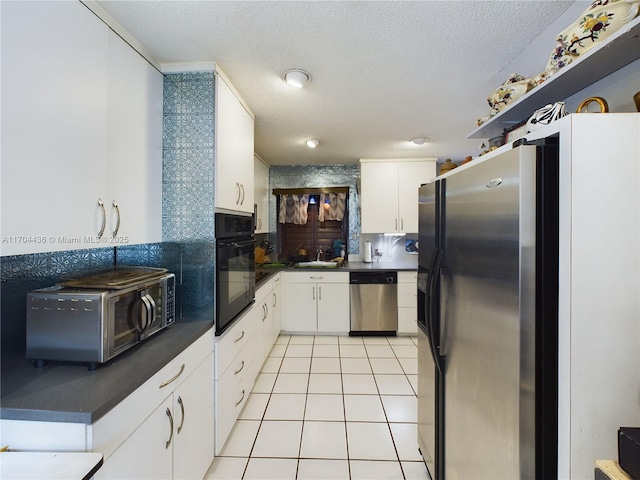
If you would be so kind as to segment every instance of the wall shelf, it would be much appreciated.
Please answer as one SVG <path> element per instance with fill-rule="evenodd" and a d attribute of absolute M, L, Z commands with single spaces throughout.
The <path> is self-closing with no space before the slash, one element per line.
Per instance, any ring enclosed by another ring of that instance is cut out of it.
<path fill-rule="evenodd" d="M 560 70 L 553 76 L 489 119 L 469 134 L 466 138 L 491 138 L 502 134 L 505 128 L 510 128 L 522 122 L 531 116 L 534 111 L 550 103 L 563 100 L 625 66 L 640 58 L 640 17 L 637 17 L 614 33 L 606 40 L 587 51 L 570 64 Z"/>

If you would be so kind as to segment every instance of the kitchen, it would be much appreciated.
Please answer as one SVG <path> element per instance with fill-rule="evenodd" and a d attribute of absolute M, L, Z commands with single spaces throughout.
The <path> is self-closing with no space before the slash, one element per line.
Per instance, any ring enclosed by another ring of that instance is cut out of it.
<path fill-rule="evenodd" d="M 218 124 L 216 115 L 220 113 L 213 102 L 214 97 L 222 91 L 214 83 L 222 80 L 229 85 L 233 97 L 233 87 L 239 88 L 241 73 L 234 74 L 233 81 L 220 75 L 214 75 L 212 69 L 207 73 L 193 73 L 184 65 L 174 65 L 172 69 L 165 69 L 164 86 L 165 104 L 161 113 L 164 117 L 165 139 L 162 153 L 164 157 L 164 175 L 158 176 L 162 169 L 158 168 L 139 171 L 134 171 L 137 166 L 130 162 L 107 169 L 108 162 L 104 160 L 93 163 L 78 161 L 72 166 L 79 169 L 76 174 L 91 179 L 98 177 L 109 178 L 108 190 L 114 185 L 124 184 L 123 192 L 145 190 L 133 199 L 133 205 L 143 205 L 142 210 L 155 213 L 147 215 L 152 219 L 161 216 L 162 222 L 155 222 L 137 217 L 128 221 L 124 215 L 131 212 L 124 200 L 119 200 L 117 208 L 110 203 L 106 204 L 110 224 L 119 209 L 123 216 L 122 225 L 140 224 L 142 232 L 137 239 L 131 231 L 121 233 L 129 236 L 129 245 L 117 246 L 118 239 L 116 233 L 107 246 L 88 250 L 72 250 L 68 244 L 54 245 L 44 249 L 33 243 L 29 244 L 30 251 L 23 251 L 18 254 L 7 253 L 3 244 L 2 262 L 3 288 L 2 324 L 3 338 L 3 350 L 12 347 L 5 344 L 12 337 L 24 342 L 23 322 L 10 320 L 15 317 L 17 312 L 24 312 L 24 300 L 26 292 L 36 288 L 45 287 L 70 274 L 85 273 L 114 264 L 116 260 L 122 265 L 147 265 L 151 267 L 163 266 L 181 274 L 182 282 L 178 286 L 180 298 L 181 317 L 193 316 L 212 317 L 213 266 L 216 252 L 213 242 L 215 209 L 220 205 L 212 203 L 214 196 L 221 197 L 219 181 L 225 172 L 217 171 L 225 154 L 224 148 L 230 148 L 230 154 L 234 154 L 234 145 L 224 144 L 224 139 L 231 135 L 220 131 L 217 127 L 223 128 L 223 123 Z M 314 150 L 296 150 L 292 160 L 278 162 L 279 155 L 270 152 L 269 139 L 278 137 L 278 131 L 261 133 L 260 117 L 258 106 L 249 101 L 246 107 L 255 109 L 256 147 L 242 154 L 249 157 L 252 165 L 247 165 L 244 171 L 236 169 L 232 174 L 237 176 L 239 180 L 228 182 L 232 207 L 222 206 L 231 210 L 236 210 L 236 183 L 240 184 L 250 200 L 253 191 L 254 177 L 244 175 L 253 170 L 254 150 L 269 164 L 269 190 L 275 188 L 292 188 L 306 186 L 350 186 L 353 192 L 358 192 L 359 167 L 357 160 L 363 158 L 395 158 L 394 154 L 401 158 L 438 157 L 441 164 L 446 155 L 458 162 L 467 155 L 479 153 L 478 146 L 481 140 L 463 140 L 471 129 L 466 126 L 473 124 L 473 120 L 486 112 L 484 97 L 497 83 L 487 79 L 487 86 L 481 97 L 468 99 L 470 112 L 464 115 L 463 133 L 457 135 L 454 139 L 458 146 L 435 154 L 429 143 L 436 146 L 439 138 L 444 138 L 444 132 L 436 135 L 429 131 L 425 133 L 419 132 L 404 135 L 410 137 L 428 134 L 433 137 L 433 142 L 427 142 L 422 150 L 416 150 L 414 145 L 407 144 L 391 152 L 377 146 L 377 151 L 363 149 L 348 156 L 353 159 L 349 165 L 341 165 L 346 160 L 336 160 L 339 156 L 322 161 L 322 150 L 331 151 L 330 137 L 318 134 L 320 143 Z M 636 61 L 582 90 L 570 93 L 566 99 L 568 111 L 575 111 L 578 104 L 587 96 L 601 95 L 608 99 L 613 112 L 634 112 L 631 96 L 637 91 L 638 65 Z M 30 202 L 19 213 L 28 221 L 32 218 L 41 219 L 41 214 L 34 216 L 50 203 L 54 203 L 50 196 L 51 188 L 46 182 L 54 179 L 53 184 L 68 185 L 62 174 L 45 165 L 39 167 L 37 163 L 28 167 L 47 173 L 42 177 L 34 178 L 30 176 L 33 188 L 28 191 L 22 185 L 9 191 L 12 195 L 6 197 L 8 190 L 3 181 L 3 225 L 13 209 L 8 205 L 20 198 L 19 202 Z M 113 74 L 102 65 L 96 64 L 94 69 L 77 78 L 59 77 L 70 81 L 74 80 L 74 88 L 68 97 L 60 98 L 60 103 L 52 106 L 54 112 L 67 111 L 75 120 L 74 127 L 83 126 L 81 119 L 86 120 L 86 108 L 91 108 L 98 112 L 102 109 L 108 110 L 104 104 L 98 105 L 92 91 L 86 91 L 89 85 L 97 87 Z M 513 63 L 509 57 L 493 72 L 503 69 L 498 75 L 505 77 L 513 70 L 518 70 L 532 58 L 541 59 L 541 70 L 549 50 L 550 39 L 567 24 L 571 23 L 571 19 L 561 18 L 562 25 L 552 24 L 545 44 L 542 39 L 535 41 L 519 55 L 519 50 L 512 53 Z M 349 260 L 354 263 L 364 260 L 363 248 L 367 233 L 360 228 L 359 208 L 367 208 L 355 202 L 357 195 L 350 195 L 350 205 L 349 214 L 355 216 L 354 220 L 349 222 L 350 228 L 348 244 Z M 87 149 L 83 153 L 87 158 L 95 155 L 93 148 L 97 144 L 104 146 L 104 152 L 115 151 L 115 157 L 123 147 L 108 137 L 94 139 L 96 132 L 109 129 L 103 124 L 93 125 L 84 122 L 84 128 L 72 136 L 94 140 L 78 146 Z M 136 132 L 128 121 L 146 123 L 145 117 L 127 118 L 129 111 L 126 107 L 132 107 L 137 98 L 131 98 L 123 105 L 117 106 L 114 121 L 108 118 L 100 120 L 98 114 L 94 117 L 101 122 L 115 121 L 115 131 L 124 131 L 126 147 L 146 148 L 136 138 L 126 138 L 127 125 L 131 132 Z M 40 69 L 53 72 L 61 70 L 60 75 L 64 72 L 62 59 L 52 54 L 38 56 L 43 62 L 38 65 L 19 65 L 27 71 L 26 79 L 34 82 L 31 88 L 41 87 L 37 74 Z M 15 234 L 36 237 L 43 234 L 57 238 L 71 238 L 72 234 L 58 233 L 55 220 L 35 229 L 24 223 L 24 229 Z M 37 143 L 27 138 L 28 132 L 3 131 L 3 137 L 8 138 L 18 134 L 17 147 L 38 148 Z M 157 339 L 151 339 L 143 346 L 150 350 L 172 348 L 180 350 L 180 346 L 166 345 L 166 334 L 160 334 Z M 272 200 L 269 204 L 269 216 L 262 221 L 268 235 L 275 231 L 275 204 Z M 79 198 L 69 197 L 66 205 L 53 205 L 48 211 L 54 220 L 61 219 L 56 211 L 81 203 Z M 188 325 L 173 325 L 166 333 L 177 333 L 181 329 L 195 328 L 196 332 L 185 333 L 185 339 L 179 341 L 188 343 L 186 338 L 200 332 L 193 322 Z M 96 192 L 90 191 L 85 195 L 92 199 L 88 208 L 81 212 L 74 211 L 74 216 L 94 218 L 93 198 Z M 59 138 L 46 137 L 45 147 L 64 149 L 64 130 Z M 303 92 L 323 83 L 317 71 L 309 67 L 313 76 L 311 82 Z M 198 132 L 215 131 L 216 139 L 209 135 L 188 137 L 190 125 Z M 69 110 L 75 103 L 75 95 L 86 94 L 79 103 L 85 107 L 79 111 Z M 59 51 L 68 52 L 69 44 L 51 45 L 58 56 Z M 247 201 L 240 209 L 252 213 L 255 201 Z M 399 253 L 400 258 L 406 258 L 408 263 L 416 264 L 415 256 Z M 566 14 L 575 17 L 582 9 L 580 5 L 573 5 L 574 10 Z M 383 241 L 375 234 L 371 234 L 374 248 L 384 249 L 374 242 Z M 155 188 L 141 186 L 146 175 L 152 177 L 147 180 Z M 202 64 L 195 67 L 195 72 L 210 69 L 211 64 L 203 68 Z M 297 108 L 297 102 L 292 102 L 295 106 L 291 111 L 294 121 L 302 122 L 292 114 Z M 221 63 L 224 73 L 228 73 L 221 58 L 211 58 Z M 277 73 L 280 90 L 287 86 L 278 78 L 282 72 Z M 12 158 L 6 151 L 3 141 L 3 158 Z M 2 166 L 4 179 L 8 178 L 6 173 L 6 160 Z M 185 94 L 183 99 L 176 95 L 169 96 L 169 92 Z M 307 163 L 307 168 L 297 167 L 297 162 Z M 46 31 L 46 22 L 36 28 Z M 3 90 L 11 87 L 3 79 Z M 102 218 L 98 208 L 98 228 Z M 157 158 L 158 152 L 153 155 L 149 154 L 149 159 Z M 53 92 L 54 87 L 61 89 L 59 85 L 49 85 Z M 250 368 L 259 369 L 260 365 L 252 364 Z M 17 98 L 16 101 L 27 102 L 26 98 Z M 89 56 L 83 58 L 88 61 L 96 59 Z M 382 257 L 381 264 L 391 259 Z M 629 373 L 637 377 L 637 369 Z M 48 154 L 36 151 L 35 156 Z M 360 212 L 363 225 L 365 214 Z M 116 199 L 126 193 L 117 193 Z M 287 93 L 284 97 L 290 97 L 295 94 Z M 3 53 L 3 66 L 7 60 Z M 213 161 L 214 149 L 216 161 L 215 166 Z M 256 305 L 261 302 L 256 295 Z M 105 201 L 112 199 L 105 194 Z M 115 375 L 110 381 L 117 382 Z M 147 140 L 153 144 L 157 139 Z M 394 351 L 393 346 L 389 342 L 389 348 Z M 151 49 L 152 42 L 145 47 Z M 204 99 L 201 103 L 193 100 Z M 142 348 L 135 353 L 143 353 Z M 156 188 L 160 183 L 163 189 Z M 127 173 L 122 175 L 123 167 Z M 272 286 L 271 292 L 278 287 Z M 122 68 L 131 68 L 130 64 Z M 103 102 L 109 102 L 101 96 Z M 142 149 L 142 155 L 148 154 Z M 67 195 L 74 193 L 68 190 Z M 125 438 L 130 434 L 124 433 Z M 133 179 L 131 183 L 125 181 Z M 329 272 L 338 274 L 343 272 Z M 89 72 L 92 76 L 86 77 Z M 157 114 L 154 118 L 157 123 Z M 129 41 L 135 45 L 134 40 Z M 46 124 L 44 116 L 42 120 Z"/>

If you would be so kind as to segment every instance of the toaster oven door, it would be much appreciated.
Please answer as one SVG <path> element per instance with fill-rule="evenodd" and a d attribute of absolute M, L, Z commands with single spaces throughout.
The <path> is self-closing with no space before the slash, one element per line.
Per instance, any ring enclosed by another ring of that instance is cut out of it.
<path fill-rule="evenodd" d="M 107 354 L 105 361 L 124 351 L 140 341 L 140 335 L 143 324 L 143 312 L 141 308 L 141 298 L 139 289 L 127 292 L 120 292 L 109 300 L 109 307 L 108 315 L 106 315 L 107 331 L 105 350 Z"/>

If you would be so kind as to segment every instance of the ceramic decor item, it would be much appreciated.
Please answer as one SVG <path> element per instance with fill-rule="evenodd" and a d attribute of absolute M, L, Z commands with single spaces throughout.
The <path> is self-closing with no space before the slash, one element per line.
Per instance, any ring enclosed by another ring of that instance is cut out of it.
<path fill-rule="evenodd" d="M 528 120 L 526 126 L 527 132 L 530 132 L 547 125 L 554 121 L 567 115 L 565 107 L 565 102 L 557 102 L 553 104 L 547 104 L 546 106 L 536 110 Z"/>
<path fill-rule="evenodd" d="M 625 24 L 632 20 L 639 14 L 640 0 L 596 0 L 578 18 L 574 23 L 558 34 L 555 47 L 549 58 L 546 70 L 552 72 L 564 67 L 598 43 L 604 40 Z"/>
<path fill-rule="evenodd" d="M 527 93 L 534 85 L 532 81 L 516 73 L 512 73 L 509 77 L 503 84 L 492 92 L 487 98 L 488 103 L 494 114 L 498 113 L 505 107 Z"/>
<path fill-rule="evenodd" d="M 609 112 L 609 107 L 607 102 L 604 98 L 600 97 L 588 97 L 580 103 L 576 111 L 578 113 L 594 113 L 589 111 L 589 105 L 593 103 L 597 104 L 599 108 L 599 112 L 594 112 L 597 113 L 605 113 Z"/>
<path fill-rule="evenodd" d="M 452 161 L 449 157 L 441 167 L 440 166 L 439 174 L 443 174 L 453 169 L 457 168 L 457 166 L 454 162 L 453 164 Z"/>

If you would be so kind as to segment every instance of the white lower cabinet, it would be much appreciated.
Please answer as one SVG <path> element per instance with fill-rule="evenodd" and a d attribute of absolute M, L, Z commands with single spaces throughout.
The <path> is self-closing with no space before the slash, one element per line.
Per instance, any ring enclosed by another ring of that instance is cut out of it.
<path fill-rule="evenodd" d="M 176 390 L 173 395 L 173 415 L 174 431 L 173 454 L 173 479 L 202 479 L 207 471 L 213 459 L 214 445 L 214 397 L 213 380 L 214 376 L 213 359 L 212 352 L 199 367 Z"/>
<path fill-rule="evenodd" d="M 398 328 L 397 333 L 407 335 L 417 335 L 417 272 L 413 271 L 400 271 L 398 274 L 398 282 L 397 286 L 398 292 Z"/>
<path fill-rule="evenodd" d="M 105 460 L 103 465 L 94 476 L 96 480 L 119 479 L 202 479 L 213 460 L 214 402 L 213 378 L 214 374 L 213 354 L 210 350 L 205 359 L 194 355 L 189 358 L 180 357 L 180 365 L 172 364 L 162 370 L 163 374 L 159 379 L 155 376 L 140 388 L 151 391 L 143 392 L 145 398 L 135 398 L 136 402 L 149 401 L 144 406 L 147 410 L 158 404 L 151 400 L 160 393 L 165 399 L 146 417 L 142 414 L 144 421 L 109 455 L 109 442 L 105 440 L 118 430 L 129 427 L 129 412 L 136 408 L 126 400 L 101 420 L 98 428 L 94 428 L 95 444 L 93 450 L 103 453 Z M 197 368 L 192 364 L 199 361 Z M 212 341 L 207 344 L 212 349 Z M 168 382 L 163 388 L 158 386 Z M 188 376 L 181 378 L 186 371 Z M 108 450 L 103 450 L 99 444 Z"/>
<path fill-rule="evenodd" d="M 214 339 L 213 330 L 209 329 L 186 349 L 93 424 L 7 420 L 0 420 L 0 441 L 16 450 L 57 452 L 82 451 L 102 453 L 105 463 L 94 476 L 95 480 L 117 479 L 202 479 L 214 458 L 213 444 L 214 416 L 213 404 L 214 396 Z"/>
<path fill-rule="evenodd" d="M 216 340 L 215 351 L 216 358 L 215 383 L 215 454 L 220 454 L 233 427 L 252 390 L 256 378 L 280 331 L 280 316 L 279 299 L 281 274 L 278 273 L 257 289 L 254 306 L 239 319 Z"/>
<path fill-rule="evenodd" d="M 271 296 L 272 296 L 272 311 L 273 333 L 273 337 L 272 346 L 273 346 L 282 329 L 282 274 L 277 274 L 273 280 Z"/>
<path fill-rule="evenodd" d="M 172 450 L 169 440 L 172 434 L 171 423 L 169 419 L 173 404 L 171 396 L 158 406 L 153 412 L 113 454 L 106 460 L 94 476 L 95 480 L 110 479 L 171 479 L 173 468 Z"/>
<path fill-rule="evenodd" d="M 214 422 L 213 399 L 213 354 L 211 353 L 185 381 L 166 399 L 153 412 L 104 463 L 94 476 L 95 480 L 108 479 L 202 479 L 213 460 L 213 436 Z"/>
<path fill-rule="evenodd" d="M 282 305 L 282 314 L 283 330 L 290 332 L 311 333 L 315 332 L 340 334 L 349 332 L 350 324 L 349 276 L 348 272 L 317 272 L 283 272 L 284 278 Z"/>

